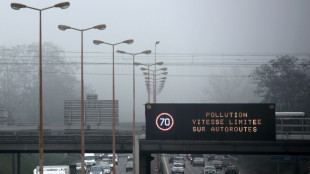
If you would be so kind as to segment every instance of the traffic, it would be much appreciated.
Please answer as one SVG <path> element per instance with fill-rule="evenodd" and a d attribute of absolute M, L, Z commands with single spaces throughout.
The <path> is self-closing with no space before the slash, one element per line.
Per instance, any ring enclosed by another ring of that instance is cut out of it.
<path fill-rule="evenodd" d="M 84 168 L 86 172 L 86 174 L 111 174 L 113 170 L 113 154 L 109 154 L 91 153 L 85 153 L 85 158 L 84 160 L 85 164 Z M 133 158 L 131 154 L 115 154 L 116 173 L 126 173 L 131 174 L 133 169 Z M 81 167 L 81 163 L 79 162 L 77 163 L 76 164 L 76 168 L 77 174 L 81 174 L 82 169 Z"/>
<path fill-rule="evenodd" d="M 187 174 L 241 174 L 236 158 L 229 155 L 211 154 L 167 154 L 163 155 L 162 154 L 163 170 L 165 174 L 174 174 L 178 173 Z"/>

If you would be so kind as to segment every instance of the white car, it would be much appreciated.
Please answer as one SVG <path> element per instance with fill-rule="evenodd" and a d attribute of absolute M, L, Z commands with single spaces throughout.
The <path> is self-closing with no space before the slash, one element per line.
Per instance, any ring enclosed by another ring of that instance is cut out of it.
<path fill-rule="evenodd" d="M 208 173 L 212 174 L 216 172 L 216 168 L 213 166 L 205 166 L 203 172 L 203 174 L 208 174 Z"/>
<path fill-rule="evenodd" d="M 172 174 L 176 173 L 180 173 L 184 174 L 184 168 L 182 163 L 175 163 L 172 165 L 171 172 Z"/>

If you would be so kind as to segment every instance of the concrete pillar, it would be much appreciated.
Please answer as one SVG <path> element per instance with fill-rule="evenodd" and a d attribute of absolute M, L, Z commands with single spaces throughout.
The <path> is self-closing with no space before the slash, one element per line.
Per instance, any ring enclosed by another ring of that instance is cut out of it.
<path fill-rule="evenodd" d="M 152 158 L 151 153 L 142 153 L 140 152 L 139 170 L 140 174 L 150 174 L 151 172 L 151 161 L 153 160 L 153 156 Z"/>
<path fill-rule="evenodd" d="M 136 174 L 137 174 L 141 173 L 139 171 L 139 167 L 140 169 L 139 164 L 140 160 L 139 160 L 140 158 L 139 153 L 140 155 L 139 151 L 140 153 L 140 146 L 139 141 L 140 137 L 141 136 L 137 135 L 135 137 L 135 150 L 134 148 L 135 152 L 135 170 Z"/>
<path fill-rule="evenodd" d="M 12 168 L 13 174 L 20 174 L 20 153 L 13 153 L 12 156 Z"/>

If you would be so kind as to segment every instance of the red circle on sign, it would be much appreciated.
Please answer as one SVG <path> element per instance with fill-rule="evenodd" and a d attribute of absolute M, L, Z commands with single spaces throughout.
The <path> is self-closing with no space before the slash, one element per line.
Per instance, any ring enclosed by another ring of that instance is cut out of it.
<path fill-rule="evenodd" d="M 163 131 L 167 131 L 171 129 L 172 128 L 174 124 L 174 120 L 172 116 L 168 113 L 163 113 L 159 114 L 156 118 L 156 125 L 158 128 L 159 129 Z M 169 117 L 170 117 L 171 121 L 171 125 L 167 128 L 161 128 L 158 124 L 158 120 L 161 116 L 165 115 Z"/>

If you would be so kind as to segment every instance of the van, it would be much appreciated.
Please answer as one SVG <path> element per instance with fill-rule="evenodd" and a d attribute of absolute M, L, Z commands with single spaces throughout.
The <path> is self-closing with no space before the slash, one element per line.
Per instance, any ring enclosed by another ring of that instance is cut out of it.
<path fill-rule="evenodd" d="M 96 165 L 95 154 L 93 153 L 85 153 L 84 156 L 84 162 L 86 166 L 89 166 Z"/>

